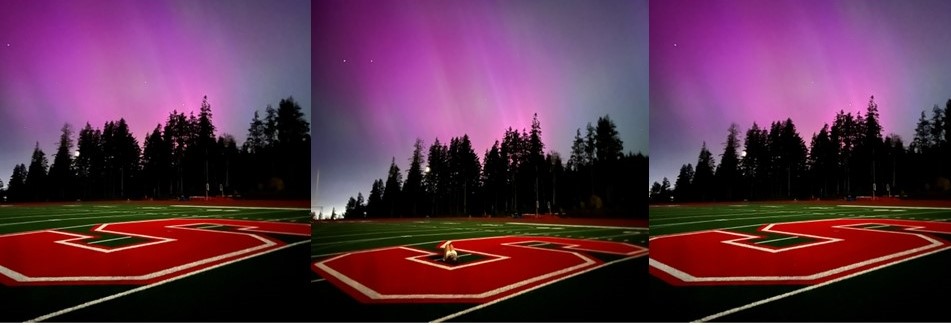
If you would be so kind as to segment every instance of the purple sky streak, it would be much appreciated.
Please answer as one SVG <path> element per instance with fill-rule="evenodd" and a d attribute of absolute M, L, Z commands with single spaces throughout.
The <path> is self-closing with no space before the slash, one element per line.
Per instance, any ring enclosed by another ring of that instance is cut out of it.
<path fill-rule="evenodd" d="M 494 1 L 458 2 L 430 1 L 322 1 L 315 9 L 315 93 L 316 98 L 314 164 L 321 173 L 316 205 L 322 206 L 328 215 L 333 206 L 341 213 L 348 198 L 360 192 L 367 196 L 374 178 L 384 178 L 392 156 L 405 174 L 415 138 L 421 137 L 427 150 L 437 136 L 444 144 L 453 136 L 469 135 L 480 158 L 507 127 L 529 128 L 533 113 L 538 112 L 547 151 L 557 151 L 567 160 L 574 131 L 608 113 L 616 123 L 627 151 L 647 153 L 647 1 Z"/>
<path fill-rule="evenodd" d="M 208 95 L 218 135 L 229 132 L 242 144 L 255 109 L 262 112 L 267 104 L 277 105 L 280 99 L 293 95 L 309 118 L 311 102 L 310 55 L 310 0 L 273 1 L 76 1 L 0 1 L 0 176 L 6 184 L 16 163 L 29 164 L 30 155 L 37 140 L 52 164 L 62 125 L 67 122 L 73 126 L 75 136 L 87 121 L 100 129 L 106 121 L 125 118 L 141 147 L 146 133 L 165 121 L 172 110 L 198 113 L 202 96 Z"/>
<path fill-rule="evenodd" d="M 942 105 L 951 95 L 951 59 L 951 36 L 946 26 L 951 17 L 951 3 L 939 1 L 684 1 L 652 1 L 650 8 L 650 111 L 651 183 L 667 177 L 673 184 L 681 164 L 695 164 L 703 141 L 719 161 L 730 123 L 737 123 L 742 134 L 755 122 L 762 127 L 781 119 L 792 118 L 808 146 L 812 134 L 818 132 L 824 123 L 831 123 L 836 111 L 863 112 L 872 94 L 879 106 L 884 135 L 896 132 L 908 145 L 921 110 L 930 111 L 934 104 Z"/>

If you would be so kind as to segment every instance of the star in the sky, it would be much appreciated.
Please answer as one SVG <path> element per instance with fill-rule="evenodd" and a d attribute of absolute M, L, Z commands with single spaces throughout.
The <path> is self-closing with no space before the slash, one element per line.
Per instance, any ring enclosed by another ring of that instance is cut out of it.
<path fill-rule="evenodd" d="M 6 47 L 11 47 L 11 43 L 6 43 Z"/>
<path fill-rule="evenodd" d="M 673 43 L 673 47 L 678 47 L 678 43 Z"/>
<path fill-rule="evenodd" d="M 345 59 L 343 59 L 343 62 L 345 63 L 348 61 Z"/>

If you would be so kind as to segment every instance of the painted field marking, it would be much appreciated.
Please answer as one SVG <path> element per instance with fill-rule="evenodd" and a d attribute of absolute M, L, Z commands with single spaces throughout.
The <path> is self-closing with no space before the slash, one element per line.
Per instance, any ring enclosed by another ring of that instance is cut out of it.
<path fill-rule="evenodd" d="M 896 206 L 890 208 L 905 209 L 928 210 L 951 210 L 951 207 L 929 207 L 907 206 Z M 870 208 L 874 209 L 879 208 L 883 208 L 883 206 L 865 205 L 838 205 L 839 207 L 860 208 Z"/>
<path fill-rule="evenodd" d="M 322 282 L 320 281 L 324 281 L 327 279 L 319 278 L 321 279 L 316 279 L 311 281 L 311 283 Z"/>
<path fill-rule="evenodd" d="M 571 227 L 592 228 L 615 229 L 642 230 L 646 230 L 649 228 L 643 227 L 633 227 L 611 226 L 585 225 L 556 224 L 534 223 L 510 222 L 505 223 L 508 224 L 517 225 L 540 226 L 548 226 Z"/>
<path fill-rule="evenodd" d="M 403 233 L 428 232 L 445 231 L 445 228 L 428 228 L 426 229 L 406 229 L 389 231 L 371 232 L 358 233 L 337 235 L 324 236 L 320 236 L 317 238 L 323 239 L 332 238 L 349 237 L 356 236 L 375 235 L 380 234 Z"/>
<path fill-rule="evenodd" d="M 224 215 L 210 216 L 204 216 L 194 215 L 188 216 L 178 215 L 178 212 L 167 212 L 146 214 L 140 213 L 129 213 L 117 215 L 96 216 L 75 218 L 60 218 L 44 220 L 38 220 L 0 224 L 0 227 L 12 225 L 37 223 L 54 222 L 76 220 L 94 219 L 99 218 L 105 219 L 127 217 L 149 217 L 147 220 L 175 218 L 179 217 L 202 218 L 207 218 L 211 217 L 218 218 L 224 218 L 237 219 L 236 216 L 243 215 L 249 215 L 267 213 L 264 211 L 249 211 L 251 212 L 237 213 Z M 167 216 L 163 218 L 155 218 L 152 216 Z M 125 213 L 126 211 L 114 212 L 115 213 Z M 246 220 L 248 218 L 240 218 Z"/>
<path fill-rule="evenodd" d="M 312 258 L 329 256 L 342 254 L 352 252 L 350 251 L 339 251 L 337 252 L 318 254 L 311 255 Z M 418 243 L 403 244 L 400 246 L 415 246 L 427 244 L 438 243 L 445 241 L 443 240 L 433 240 L 435 241 L 417 242 Z"/>
<path fill-rule="evenodd" d="M 942 211 L 937 210 L 933 211 L 927 211 L 906 213 L 892 214 L 871 215 L 863 216 L 865 215 L 845 214 L 828 214 L 831 216 L 842 215 L 854 218 L 894 218 L 900 216 L 940 213 Z M 755 219 L 774 218 L 780 218 L 796 216 L 805 216 L 811 214 L 801 214 L 799 215 L 773 216 L 724 219 L 721 219 L 725 221 Z M 711 220 L 709 221 L 705 220 L 703 221 L 699 221 L 675 224 L 671 224 L 651 225 L 651 229 L 663 228 L 668 226 L 672 226 L 684 224 L 693 224 L 698 223 L 715 222 Z M 759 223 L 750 225 L 722 228 L 714 228 L 717 229 L 734 229 L 766 224 L 767 223 Z M 829 220 L 840 219 L 844 217 L 835 217 L 831 218 L 811 219 L 814 220 Z"/>
<path fill-rule="evenodd" d="M 7 217 L 3 217 L 2 220 L 24 219 L 37 218 L 43 218 L 63 216 L 78 215 L 100 214 L 107 213 L 105 214 L 127 213 L 124 211 L 107 212 L 95 211 L 91 211 L 89 212 L 75 212 L 71 213 L 49 214 L 36 214 L 23 216 Z"/>
<path fill-rule="evenodd" d="M 728 315 L 751 308 L 801 293 L 809 291 L 844 280 L 871 272 L 896 264 L 912 260 L 946 250 L 951 247 L 946 247 L 934 251 L 912 257 L 912 258 L 892 262 L 862 271 L 828 281 L 775 296 L 757 301 L 731 309 L 718 313 L 704 317 L 692 322 L 706 322 Z"/>
<path fill-rule="evenodd" d="M 314 247 L 323 246 L 344 244 L 348 243 L 363 242 L 392 239 L 407 238 L 403 236 L 392 236 L 390 237 L 371 238 L 363 239 L 349 240 L 332 242 L 322 243 L 314 243 L 310 246 Z M 482 230 L 478 231 L 474 231 L 454 232 L 434 234 L 420 235 L 420 237 L 441 236 L 441 235 L 458 234 L 468 233 L 485 232 Z"/>
<path fill-rule="evenodd" d="M 285 245 L 276 249 L 257 253 L 233 260 L 210 267 L 198 270 L 158 282 L 148 285 L 138 287 L 125 291 L 67 308 L 32 319 L 24 322 L 38 322 L 91 306 L 138 292 L 142 291 L 171 282 L 187 277 L 215 269 L 261 255 L 302 244 L 309 242 L 310 240 L 306 240 Z"/>
<path fill-rule="evenodd" d="M 744 220 L 758 219 L 779 218 L 786 218 L 795 217 L 810 216 L 814 215 L 811 213 L 799 213 L 801 214 L 778 215 L 751 217 L 733 218 L 727 219 L 707 220 L 703 220 L 687 222 L 672 223 L 658 224 L 653 224 L 649 227 L 654 229 L 659 228 L 682 225 L 691 224 L 704 223 L 725 221 Z"/>
<path fill-rule="evenodd" d="M 709 218 L 729 216 L 746 215 L 774 214 L 779 211 L 771 210 L 773 211 L 759 212 L 744 212 L 734 213 L 714 214 L 692 215 L 688 216 L 670 217 L 657 217 L 656 220 L 660 221 L 663 220 L 671 220 L 688 219 Z M 797 213 L 791 211 L 787 213 Z M 652 216 L 651 220 L 655 219 Z"/>
<path fill-rule="evenodd" d="M 765 241 L 755 242 L 755 244 L 761 244 L 765 243 L 774 242 L 791 239 L 798 238 L 800 237 L 798 236 L 794 236 L 790 237 L 780 238 L 768 240 Z"/>
<path fill-rule="evenodd" d="M 214 206 L 192 205 L 170 205 L 171 207 L 192 208 L 212 208 L 210 207 L 225 209 L 242 209 L 265 210 L 275 210 L 298 211 L 309 211 L 309 208 L 297 208 L 275 207 L 262 207 L 240 206 Z"/>
<path fill-rule="evenodd" d="M 132 238 L 131 236 L 122 236 L 124 237 L 119 237 L 115 238 L 100 240 L 89 242 L 86 243 L 88 244 L 97 244 L 112 241 L 125 239 Z"/>
<path fill-rule="evenodd" d="M 521 295 L 560 281 L 566 280 L 576 276 L 614 264 L 635 258 L 647 255 L 647 251 L 645 250 L 643 255 L 639 255 L 631 256 L 608 262 L 602 264 L 564 277 L 539 284 L 514 294 L 510 295 L 482 304 L 454 313 L 432 321 L 430 322 L 437 323 L 443 322 L 495 304 Z"/>

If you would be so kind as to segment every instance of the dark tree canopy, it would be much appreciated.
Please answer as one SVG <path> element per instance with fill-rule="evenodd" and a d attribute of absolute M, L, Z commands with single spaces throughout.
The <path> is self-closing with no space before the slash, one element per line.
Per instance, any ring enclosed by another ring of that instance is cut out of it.
<path fill-rule="evenodd" d="M 887 134 L 881 125 L 879 107 L 874 97 L 870 97 L 864 112 L 837 112 L 832 121 L 810 136 L 808 147 L 791 119 L 772 122 L 768 129 L 759 127 L 755 122 L 746 132 L 736 171 L 736 177 L 730 177 L 734 169 L 734 149 L 739 142 L 737 126 L 733 125 L 728 129 L 727 138 L 713 185 L 706 180 L 709 167 L 705 143 L 702 147 L 696 170 L 689 164 L 683 165 L 673 188 L 673 196 L 675 201 L 720 200 L 809 199 L 889 196 L 931 198 L 951 198 L 951 146 L 949 140 L 951 99 L 947 101 L 944 108 L 934 104 L 930 115 L 921 110 L 914 132 L 914 137 L 906 148 L 904 139 L 895 134 Z M 663 198 L 663 184 L 655 182 L 651 187 L 651 196 Z M 711 187 L 718 196 L 711 197 Z"/>
<path fill-rule="evenodd" d="M 28 168 L 15 168 L 6 195 L 10 201 L 57 201 L 115 199 L 162 199 L 212 196 L 286 198 L 309 198 L 310 154 L 309 122 L 304 119 L 301 107 L 291 98 L 281 99 L 278 109 L 266 108 L 267 120 L 261 121 L 257 112 L 253 116 L 247 142 L 240 146 L 231 134 L 216 136 L 211 103 L 205 96 L 198 109 L 199 114 L 172 111 L 165 122 L 144 135 L 141 145 L 124 118 L 108 121 L 98 128 L 86 123 L 74 141 L 72 127 L 65 123 L 50 167 L 45 154 L 37 143 Z"/>
<path fill-rule="evenodd" d="M 490 148 L 481 151 L 481 160 L 468 135 L 450 138 L 448 144 L 435 139 L 424 156 L 422 140 L 417 139 L 410 154 L 407 177 L 404 183 L 394 156 L 385 183 L 380 178 L 373 182 L 367 206 L 367 216 L 372 217 L 454 216 L 507 216 L 525 214 L 569 214 L 581 216 L 614 216 L 647 218 L 647 196 L 634 184 L 644 184 L 648 163 L 646 155 L 623 152 L 623 144 L 613 121 L 607 115 L 598 119 L 597 127 L 587 124 L 585 137 L 578 128 L 567 166 L 558 152 L 545 152 L 546 145 L 542 140 L 543 128 L 536 113 L 529 130 L 506 129 Z M 420 166 L 425 158 L 426 166 Z"/>

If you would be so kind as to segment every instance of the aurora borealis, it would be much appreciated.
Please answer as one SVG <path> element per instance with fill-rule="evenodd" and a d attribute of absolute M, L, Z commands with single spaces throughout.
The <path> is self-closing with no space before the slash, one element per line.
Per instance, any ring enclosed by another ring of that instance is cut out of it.
<path fill-rule="evenodd" d="M 538 112 L 547 152 L 556 150 L 567 161 L 575 131 L 607 114 L 615 121 L 626 151 L 647 153 L 647 64 L 647 1 L 618 0 L 614 1 L 485 1 L 463 2 L 427 1 L 321 1 L 315 4 L 314 92 L 315 100 L 313 160 L 320 177 L 316 206 L 323 206 L 327 215 L 334 206 L 342 214 L 347 198 L 361 192 L 366 196 L 374 179 L 384 177 L 393 156 L 405 175 L 415 138 L 421 138 L 426 149 L 437 137 L 445 144 L 452 137 L 468 134 L 480 159 L 495 140 L 500 140 L 506 127 L 529 128 L 533 114 Z"/>
<path fill-rule="evenodd" d="M 695 164 L 703 141 L 719 161 L 730 123 L 737 123 L 742 133 L 756 121 L 761 127 L 779 119 L 792 118 L 799 132 L 806 141 L 826 123 L 831 123 L 836 111 L 863 112 L 871 95 L 878 102 L 884 134 L 897 133 L 908 144 L 921 111 L 943 103 L 951 96 L 951 59 L 951 33 L 947 33 L 947 22 L 951 20 L 951 3 L 944 1 L 682 1 L 650 2 L 650 182 L 659 181 L 665 176 L 673 183 L 682 164 Z"/>
<path fill-rule="evenodd" d="M 308 115 L 311 107 L 310 41 L 311 21 L 310 0 L 265 1 L 99 1 L 17 0 L 0 2 L 0 176 L 6 184 L 15 163 L 29 164 L 30 155 L 37 141 L 52 163 L 62 124 L 72 124 L 75 136 L 87 121 L 94 127 L 102 128 L 104 121 L 125 118 L 141 147 L 145 136 L 173 110 L 197 113 L 203 96 L 208 95 L 218 136 L 229 132 L 242 144 L 255 109 L 262 112 L 268 103 L 276 106 L 281 99 L 292 95 Z"/>

